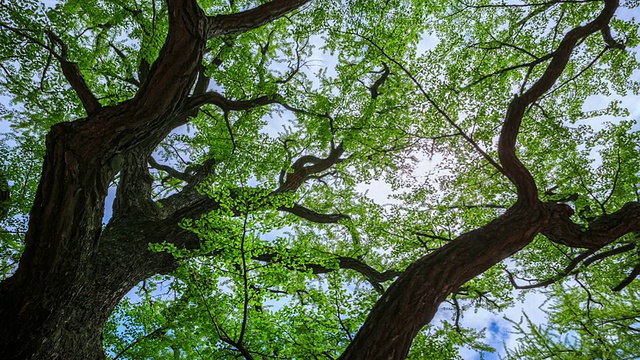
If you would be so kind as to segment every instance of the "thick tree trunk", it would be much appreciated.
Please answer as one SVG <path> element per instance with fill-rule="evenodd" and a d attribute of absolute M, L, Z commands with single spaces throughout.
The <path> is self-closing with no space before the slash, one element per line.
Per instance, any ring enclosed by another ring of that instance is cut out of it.
<path fill-rule="evenodd" d="M 134 98 L 113 107 L 102 107 L 84 80 L 78 66 L 62 57 L 60 63 L 63 73 L 80 98 L 88 114 L 87 119 L 54 125 L 48 135 L 41 179 L 30 215 L 29 227 L 25 240 L 25 249 L 16 272 L 12 277 L 0 283 L 0 359 L 104 359 L 102 348 L 102 329 L 108 317 L 122 297 L 139 282 L 155 274 L 168 272 L 176 267 L 171 255 L 150 253 L 148 243 L 170 241 L 181 246 L 198 244 L 193 235 L 181 230 L 177 225 L 181 218 L 190 214 L 189 209 L 178 209 L 170 204 L 162 212 L 151 200 L 147 159 L 153 148 L 173 129 L 186 121 L 188 112 L 183 108 L 195 81 L 208 38 L 250 30 L 269 22 L 305 4 L 308 0 L 276 0 L 237 14 L 207 17 L 195 0 L 168 0 L 169 30 L 164 46 Z M 102 229 L 105 200 L 110 182 L 119 171 L 121 175 L 113 217 L 106 228 Z"/>
<path fill-rule="evenodd" d="M 0 335 L 0 359 L 98 359 L 104 357 L 102 346 L 102 329 L 113 309 L 124 295 L 139 282 L 157 273 L 165 273 L 175 268 L 176 263 L 170 255 L 150 253 L 147 243 L 162 240 L 157 232 L 157 222 L 120 220 L 107 227 L 90 262 L 77 269 L 73 276 L 52 276 L 47 278 L 45 287 L 25 286 L 12 278 L 2 283 L 0 315 L 3 320 Z M 175 225 L 176 232 L 182 231 Z M 37 292 L 33 289 L 45 288 Z"/>
<path fill-rule="evenodd" d="M 161 220 L 157 212 L 151 211 L 133 193 L 150 184 L 137 178 L 130 181 L 139 187 L 119 189 L 121 204 L 114 206 L 132 216 L 113 218 L 103 231 L 101 224 L 109 181 L 121 167 L 106 159 L 115 157 L 109 150 L 91 153 L 97 149 L 109 147 L 96 139 L 99 135 L 82 136 L 75 123 L 56 124 L 47 137 L 47 154 L 44 161 L 42 177 L 31 214 L 29 230 L 26 237 L 26 248 L 16 273 L 10 278 L 0 284 L 0 316 L 2 323 L 0 330 L 0 359 L 99 359 L 104 357 L 102 346 L 102 329 L 113 309 L 124 295 L 139 282 L 154 274 L 169 272 L 175 265 L 170 255 L 150 253 L 148 244 L 180 232 L 175 218 L 164 224 L 165 235 L 157 232 Z M 117 157 L 125 161 L 122 171 L 123 176 L 136 175 L 141 166 L 146 165 L 146 155 L 134 149 Z M 108 118 L 111 112 L 125 117 L 125 111 L 113 108 L 97 116 Z"/>
<path fill-rule="evenodd" d="M 414 338 L 423 326 L 431 321 L 442 301 L 466 282 L 527 245 L 540 230 L 545 218 L 542 203 L 532 207 L 519 203 L 503 215 L 483 227 L 462 235 L 447 245 L 413 263 L 390 287 L 375 305 L 357 336 L 339 359 L 404 359 L 407 355 Z"/>
<path fill-rule="evenodd" d="M 151 184 L 138 169 L 146 165 L 147 151 L 138 147 L 117 155 L 118 143 L 111 146 L 100 139 L 99 134 L 82 131 L 83 122 L 56 124 L 47 137 L 47 154 L 44 161 L 42 177 L 31 213 L 24 254 L 15 275 L 0 284 L 0 316 L 3 325 L 0 329 L 0 359 L 97 359 L 105 357 L 102 350 L 102 329 L 108 317 L 121 298 L 138 283 L 154 274 L 170 271 L 174 264 L 169 255 L 153 254 L 148 249 L 148 243 L 164 240 L 166 235 L 180 232 L 177 218 L 164 223 L 167 234 L 159 234 L 157 230 L 162 221 L 159 212 L 150 210 L 154 205 L 146 196 L 135 192 Z M 132 185 L 119 187 L 119 200 L 114 207 L 121 216 L 113 218 L 103 232 L 102 219 L 109 182 L 119 170 L 123 160 L 122 183 Z M 107 109 L 89 121 L 107 120 L 114 117 L 129 117 L 126 107 Z M 161 112 L 150 117 L 163 116 Z M 160 127 L 154 132 L 162 133 Z M 102 139 L 110 139 L 106 134 Z"/>
<path fill-rule="evenodd" d="M 74 136 L 75 123 L 55 125 L 47 137 L 47 153 L 44 161 L 42 178 L 30 216 L 29 230 L 25 240 L 26 246 L 18 269 L 13 277 L 2 283 L 0 294 L 2 301 L 0 313 L 4 326 L 0 335 L 0 343 L 6 347 L 0 351 L 1 358 L 55 358 L 54 354 L 45 355 L 47 346 L 55 351 L 70 346 L 74 339 L 64 334 L 80 326 L 73 321 L 75 316 L 74 299 L 84 298 L 83 293 L 90 286 L 92 274 L 88 272 L 100 236 L 103 208 L 111 173 L 101 171 L 100 159 L 83 157 L 72 144 L 76 140 Z M 86 339 L 88 342 L 74 345 L 89 348 L 95 346 L 96 340 Z M 93 319 L 84 326 L 89 329 L 94 326 Z M 81 353 L 86 354 L 87 349 L 82 349 Z"/>
<path fill-rule="evenodd" d="M 104 357 L 101 346 L 102 328 L 116 304 L 135 284 L 152 275 L 166 270 L 167 261 L 162 261 L 148 251 L 148 243 L 153 240 L 145 230 L 154 231 L 154 214 L 139 211 L 128 214 L 131 224 L 124 218 L 117 219 L 102 233 L 102 220 L 109 183 L 120 169 L 122 161 L 134 162 L 126 165 L 132 169 L 146 163 L 146 157 L 133 161 L 139 149 L 153 149 L 175 125 L 171 123 L 194 83 L 206 40 L 193 29 L 204 26 L 205 17 L 195 1 L 169 1 L 170 27 L 166 42 L 147 79 L 134 99 L 114 107 L 104 108 L 92 107 L 88 119 L 54 125 L 47 136 L 46 151 L 41 179 L 30 215 L 29 227 L 25 240 L 25 249 L 15 275 L 0 284 L 0 359 L 92 359 Z M 140 197 L 149 196 L 125 189 L 118 202 L 120 208 L 133 209 L 141 205 Z M 80 74 L 75 80 L 82 85 L 83 81 Z"/>

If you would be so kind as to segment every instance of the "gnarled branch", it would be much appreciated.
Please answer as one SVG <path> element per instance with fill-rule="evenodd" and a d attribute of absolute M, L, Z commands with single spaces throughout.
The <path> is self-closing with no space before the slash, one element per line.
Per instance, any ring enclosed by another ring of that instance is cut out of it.
<path fill-rule="evenodd" d="M 640 202 L 628 202 L 621 209 L 611 214 L 604 215 L 590 222 L 587 229 L 584 229 L 569 218 L 574 212 L 568 205 L 547 203 L 546 205 L 552 207 L 553 217 L 552 221 L 543 229 L 542 233 L 552 241 L 569 247 L 586 248 L 600 248 L 629 233 L 640 230 Z"/>
<path fill-rule="evenodd" d="M 331 150 L 330 154 L 325 158 L 323 159 L 308 155 L 301 157 L 294 162 L 290 168 L 294 171 L 287 174 L 286 179 L 274 193 L 279 193 L 287 191 L 294 191 L 298 189 L 310 175 L 313 175 L 321 172 L 342 161 L 341 156 L 344 152 L 343 144 L 341 142 L 338 146 Z"/>
<path fill-rule="evenodd" d="M 299 8 L 311 0 L 274 0 L 264 4 L 248 10 L 237 13 L 212 16 L 207 17 L 206 28 L 206 38 L 210 39 L 216 37 L 244 32 L 260 27 L 281 17 L 290 12 Z"/>
<path fill-rule="evenodd" d="M 214 91 L 210 91 L 189 98 L 184 106 L 184 111 L 190 111 L 206 104 L 214 105 L 220 108 L 224 111 L 235 111 L 248 110 L 257 107 L 272 104 L 280 103 L 278 95 L 269 95 L 247 100 L 231 100 L 226 98 L 221 94 Z"/>
<path fill-rule="evenodd" d="M 499 158 L 507 176 L 517 188 L 519 200 L 531 204 L 538 202 L 537 187 L 531 174 L 516 156 L 516 141 L 524 113 L 527 107 L 533 103 L 553 86 L 564 70 L 578 41 L 591 34 L 607 27 L 618 5 L 618 0 L 606 1 L 602 12 L 592 21 L 583 26 L 575 27 L 564 36 L 542 76 L 522 95 L 514 97 L 509 106 L 499 139 L 498 148 Z"/>
<path fill-rule="evenodd" d="M 381 292 L 384 291 L 380 283 L 393 279 L 401 274 L 401 272 L 394 270 L 387 270 L 383 272 L 378 271 L 369 265 L 357 259 L 348 257 L 338 256 L 337 259 L 339 268 L 353 270 L 364 276 L 375 289 Z M 320 274 L 335 271 L 335 269 L 329 268 L 323 265 L 311 263 L 305 263 L 300 266 L 304 269 L 311 269 L 314 274 Z M 264 254 L 254 257 L 254 260 L 269 262 L 278 262 L 280 255 L 276 253 L 271 253 L 267 254 Z"/>

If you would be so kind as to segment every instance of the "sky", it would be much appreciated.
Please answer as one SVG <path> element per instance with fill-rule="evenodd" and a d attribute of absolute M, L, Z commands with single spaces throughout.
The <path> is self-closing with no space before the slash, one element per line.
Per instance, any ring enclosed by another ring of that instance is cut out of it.
<path fill-rule="evenodd" d="M 516 346 L 517 336 L 511 332 L 511 325 L 504 317 L 518 321 L 525 311 L 534 322 L 541 323 L 545 322 L 545 314 L 541 309 L 546 298 L 539 293 L 528 292 L 524 301 L 500 314 L 493 314 L 484 310 L 475 312 L 470 311 L 464 314 L 462 321 L 463 326 L 481 329 L 487 328 L 485 342 L 496 348 L 497 352 L 493 354 L 481 354 L 488 360 L 497 359 L 504 354 L 504 347 L 512 348 Z M 382 180 L 360 185 L 358 189 L 378 203 L 386 203 L 396 201 L 388 197 L 393 193 L 390 186 Z M 313 67 L 327 67 L 332 68 L 336 62 L 336 58 L 320 51 L 313 54 L 313 66 L 304 70 L 311 73 L 318 69 Z M 640 119 L 640 96 L 634 96 L 616 97 L 630 110 L 631 118 Z M 596 95 L 589 98 L 584 105 L 583 110 L 591 110 L 603 108 L 612 98 L 600 95 Z M 418 44 L 420 53 L 432 48 L 437 44 L 437 39 L 426 34 Z M 110 189 L 105 210 L 104 222 L 107 222 L 111 214 L 111 206 L 115 193 L 115 189 Z M 463 348 L 461 352 L 462 359 L 480 359 L 481 355 L 472 350 Z M 265 130 L 269 132 L 276 132 L 281 126 L 277 119 L 272 119 Z M 12 131 L 6 121 L 0 121 L 0 133 Z M 9 98 L 4 94 L 0 94 L 0 104 L 10 107 Z M 627 11 L 620 11 L 619 16 L 623 18 L 629 18 L 637 14 Z M 434 322 L 446 317 L 450 318 L 450 314 L 443 311 L 436 315 Z M 591 124 L 597 127 L 602 119 L 593 119 Z M 636 80 L 640 79 L 640 71 L 636 70 L 633 76 Z M 316 48 L 321 47 L 321 39 L 316 37 Z M 423 170 L 426 172 L 431 165 L 425 161 Z M 633 49 L 636 53 L 638 56 L 638 49 Z M 636 129 L 640 129 L 640 125 L 636 125 Z"/>

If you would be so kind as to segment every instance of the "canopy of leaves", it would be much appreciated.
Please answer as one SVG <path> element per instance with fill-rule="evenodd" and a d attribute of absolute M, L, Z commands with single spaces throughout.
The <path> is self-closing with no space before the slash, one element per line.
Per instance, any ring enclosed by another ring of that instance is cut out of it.
<path fill-rule="evenodd" d="M 193 250 L 157 243 L 151 250 L 171 252 L 183 265 L 173 274 L 151 277 L 121 302 L 104 331 L 104 349 L 114 359 L 170 358 L 337 358 L 352 339 L 388 282 L 417 259 L 461 234 L 488 223 L 516 201 L 516 192 L 497 162 L 497 139 L 509 101 L 540 78 L 564 33 L 594 18 L 603 5 L 600 1 L 493 1 L 345 0 L 341 2 L 317 0 L 276 21 L 246 33 L 210 39 L 200 75 L 223 100 L 203 102 L 186 125 L 175 129 L 156 150 L 150 165 L 156 202 L 194 186 L 191 180 L 198 175 L 198 190 L 221 204 L 202 218 L 184 219 L 182 226 L 200 235 L 200 248 Z M 64 52 L 79 68 L 103 107 L 130 100 L 159 52 L 168 30 L 167 5 L 159 0 L 64 1 L 44 4 L 27 0 L 0 4 L 0 80 L 2 124 L 10 126 L 0 145 L 0 190 L 10 189 L 10 200 L 1 209 L 0 275 L 7 278 L 16 268 L 44 153 L 44 136 L 53 124 L 86 117 L 81 101 L 66 81 L 55 58 Z M 515 330 L 525 334 L 518 349 L 510 349 L 512 358 L 634 358 L 640 355 L 640 308 L 638 302 L 639 234 L 629 234 L 604 248 L 588 251 L 560 246 L 540 235 L 530 246 L 466 284 L 449 298 L 439 322 L 428 325 L 414 341 L 410 359 L 453 359 L 462 345 L 481 351 L 494 351 L 482 342 L 483 330 L 464 328 L 464 310 L 485 309 L 498 314 L 514 304 L 513 287 L 547 285 L 549 325 L 514 320 Z M 627 15 L 638 10 L 636 1 L 626 1 L 607 31 L 582 39 L 555 86 L 526 110 L 518 141 L 517 154 L 533 176 L 544 200 L 568 203 L 575 210 L 574 221 L 586 225 L 590 219 L 613 212 L 629 201 L 640 201 L 640 135 L 637 116 L 623 107 L 620 98 L 639 95 L 638 23 Z M 256 6 L 255 1 L 200 0 L 206 14 L 232 13 Z M 314 164 L 334 154 L 340 157 L 328 168 L 305 177 L 296 189 L 287 189 L 298 165 Z M 332 221 L 316 221 L 280 211 L 295 204 L 318 214 L 334 214 Z"/>

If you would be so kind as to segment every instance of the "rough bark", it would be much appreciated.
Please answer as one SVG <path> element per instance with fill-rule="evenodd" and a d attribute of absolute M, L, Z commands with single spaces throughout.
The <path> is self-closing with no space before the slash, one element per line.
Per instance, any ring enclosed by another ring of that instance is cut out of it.
<path fill-rule="evenodd" d="M 46 138 L 46 150 L 41 179 L 30 215 L 29 227 L 25 240 L 25 249 L 15 274 L 0 284 L 0 359 L 104 359 L 102 348 L 102 329 L 108 317 L 120 299 L 136 284 L 152 275 L 173 270 L 176 265 L 169 255 L 150 253 L 147 244 L 158 241 L 178 241 L 189 236 L 177 226 L 179 211 L 170 214 L 161 211 L 150 199 L 150 179 L 146 164 L 151 151 L 177 124 L 185 119 L 181 111 L 187 101 L 200 67 L 207 37 L 249 30 L 275 19 L 307 2 L 276 0 L 260 7 L 265 11 L 215 16 L 216 32 L 210 33 L 211 23 L 194 0 L 167 0 L 169 13 L 169 31 L 164 46 L 134 98 L 113 107 L 101 107 L 85 82 L 78 67 L 66 60 L 66 50 L 61 42 L 60 66 L 87 110 L 88 118 L 53 126 Z M 122 174 L 112 220 L 103 230 L 102 220 L 109 183 L 120 170 Z"/>
<path fill-rule="evenodd" d="M 518 196 L 516 203 L 504 214 L 483 227 L 462 235 L 443 247 L 413 263 L 388 289 L 374 307 L 361 328 L 340 359 L 405 359 L 408 353 L 413 339 L 421 328 L 430 322 L 442 301 L 460 286 L 527 245 L 541 231 L 553 236 L 553 240 L 567 245 L 584 247 L 603 246 L 640 227 L 637 203 L 628 204 L 616 214 L 593 224 L 595 229 L 585 231 L 569 219 L 568 206 L 559 204 L 544 204 L 540 202 L 536 185 L 532 176 L 516 155 L 516 142 L 525 109 L 552 87 L 563 72 L 576 44 L 580 39 L 606 28 L 618 6 L 617 0 L 607 0 L 602 11 L 593 21 L 571 30 L 564 36 L 544 73 L 527 91 L 513 99 L 507 111 L 499 139 L 498 152 L 503 172 L 516 187 Z"/>
<path fill-rule="evenodd" d="M 10 189 L 8 181 L 6 177 L 2 171 L 0 171 L 0 220 L 4 219 L 7 215 L 9 210 L 11 197 L 10 196 Z"/>
<path fill-rule="evenodd" d="M 339 359 L 405 359 L 413 339 L 421 328 L 433 318 L 441 302 L 463 284 L 528 244 L 540 229 L 540 224 L 545 219 L 541 204 L 534 206 L 522 205 L 514 206 L 502 216 L 481 228 L 462 235 L 447 245 L 413 263 L 387 290 L 373 308 L 364 324 L 353 341 Z"/>

